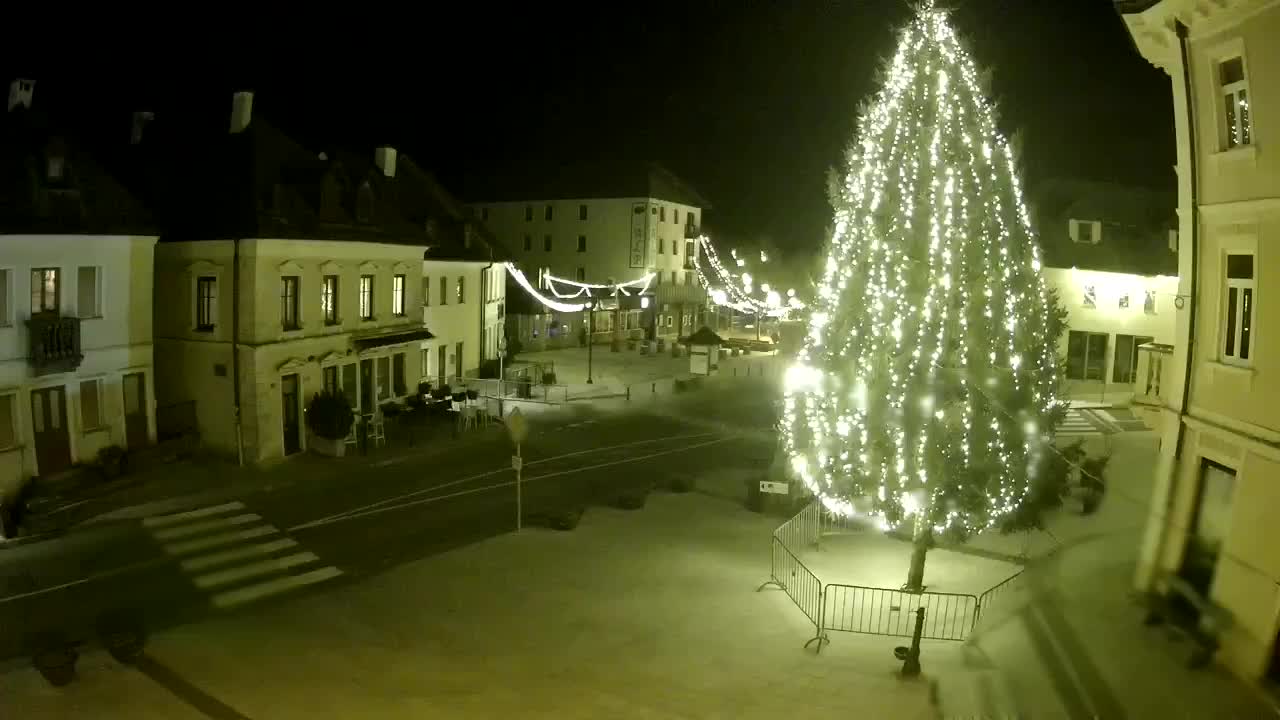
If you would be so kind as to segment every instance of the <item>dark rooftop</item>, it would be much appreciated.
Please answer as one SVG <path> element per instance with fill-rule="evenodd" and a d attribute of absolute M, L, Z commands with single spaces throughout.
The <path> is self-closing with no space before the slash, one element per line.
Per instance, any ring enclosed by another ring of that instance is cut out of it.
<path fill-rule="evenodd" d="M 590 160 L 516 173 L 501 177 L 493 176 L 469 180 L 464 194 L 470 202 L 536 201 L 540 200 L 626 198 L 648 197 L 705 209 L 711 208 L 710 203 L 690 185 L 669 170 L 656 163 L 599 158 Z"/>
<path fill-rule="evenodd" d="M 1152 275 L 1177 275 L 1177 253 L 1170 247 L 1169 232 L 1176 229 L 1176 196 L 1173 190 L 1165 191 L 1106 182 L 1072 179 L 1055 179 L 1038 184 L 1030 194 L 1032 214 L 1047 266 Z M 1097 244 L 1072 241 L 1069 228 L 1071 220 L 1102 223 L 1101 239 Z"/>

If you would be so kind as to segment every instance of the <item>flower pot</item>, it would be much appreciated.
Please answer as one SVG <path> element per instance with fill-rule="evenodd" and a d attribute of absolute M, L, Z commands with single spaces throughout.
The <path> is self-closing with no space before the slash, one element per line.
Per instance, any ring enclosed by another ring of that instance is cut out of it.
<path fill-rule="evenodd" d="M 317 454 L 330 457 L 345 457 L 346 438 L 338 439 L 330 439 L 321 437 L 312 433 L 308 435 L 308 448 Z"/>
<path fill-rule="evenodd" d="M 62 687 L 73 681 L 76 676 L 75 666 L 78 659 L 78 652 L 61 634 L 51 632 L 40 635 L 33 639 L 32 664 L 50 684 L 56 687 Z"/>

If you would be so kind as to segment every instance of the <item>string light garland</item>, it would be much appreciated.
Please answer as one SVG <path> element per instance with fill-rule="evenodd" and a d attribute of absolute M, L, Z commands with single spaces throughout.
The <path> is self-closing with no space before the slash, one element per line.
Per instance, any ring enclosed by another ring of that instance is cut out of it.
<path fill-rule="evenodd" d="M 836 515 L 868 514 L 887 529 L 918 518 L 935 531 L 969 535 L 1010 519 L 1027 499 L 1029 485 L 1048 461 L 1052 429 L 1065 410 L 1056 399 L 1059 382 L 1051 306 L 1012 153 L 978 84 L 976 68 L 942 13 L 927 0 L 902 31 L 882 88 L 859 121 L 860 135 L 846 153 L 848 172 L 837 192 L 834 232 L 799 360 L 787 373 L 781 432 L 791 471 Z"/>
<path fill-rule="evenodd" d="M 593 284 L 560 278 L 547 273 L 542 276 L 555 298 L 548 297 L 535 288 L 524 273 L 513 263 L 508 262 L 504 264 L 507 271 L 525 291 L 548 308 L 562 312 L 578 312 L 594 305 L 597 299 L 603 297 L 629 296 L 642 294 L 647 290 L 654 276 L 652 272 L 639 278 L 621 283 L 607 284 Z M 577 288 L 576 292 L 561 292 L 555 284 L 561 284 Z M 561 301 L 579 298 L 588 298 L 585 302 L 572 303 Z"/>
<path fill-rule="evenodd" d="M 783 302 L 781 294 L 771 290 L 767 283 L 758 286 L 764 299 L 753 297 L 754 279 L 748 271 L 736 274 L 726 269 L 709 239 L 704 235 L 696 239 L 699 249 L 693 256 L 694 268 L 702 285 L 707 288 L 714 303 L 749 314 L 781 318 L 794 311 L 802 310 L 805 306 L 795 295 L 794 288 L 788 291 L 787 301 Z M 730 250 L 738 267 L 745 267 L 746 261 L 738 256 L 736 250 Z M 710 267 L 711 277 L 703 268 L 703 257 Z M 761 250 L 760 257 L 762 262 L 768 262 L 768 255 Z"/>

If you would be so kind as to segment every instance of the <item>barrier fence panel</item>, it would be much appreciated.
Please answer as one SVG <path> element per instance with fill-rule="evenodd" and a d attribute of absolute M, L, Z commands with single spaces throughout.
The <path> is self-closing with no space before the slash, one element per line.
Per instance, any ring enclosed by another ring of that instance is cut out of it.
<path fill-rule="evenodd" d="M 784 591 L 793 602 L 815 626 L 815 636 L 805 643 L 805 647 L 814 642 L 818 642 L 818 648 L 820 652 L 822 642 L 826 640 L 822 625 L 823 611 L 823 590 L 821 581 L 775 536 L 772 540 L 771 579 L 759 587 L 758 591 L 769 585 L 775 585 Z"/>
<path fill-rule="evenodd" d="M 796 515 L 775 530 L 774 535 L 788 548 L 797 550 L 817 543 L 821 532 L 822 514 L 822 507 L 816 500 L 807 505 Z"/>
<path fill-rule="evenodd" d="M 896 590 L 836 584 L 826 584 L 824 593 L 822 629 L 867 634 L 913 637 L 916 608 L 925 607 L 925 620 L 921 637 L 925 639 L 962 641 L 967 638 L 972 628 L 978 601 L 974 595 L 942 593 L 913 593 Z"/>
<path fill-rule="evenodd" d="M 1003 604 L 1012 600 L 1011 596 L 1023 587 L 1022 578 L 1024 570 L 1019 572 L 979 595 L 974 621 L 974 626 L 985 616 L 989 615 L 993 607 Z"/>

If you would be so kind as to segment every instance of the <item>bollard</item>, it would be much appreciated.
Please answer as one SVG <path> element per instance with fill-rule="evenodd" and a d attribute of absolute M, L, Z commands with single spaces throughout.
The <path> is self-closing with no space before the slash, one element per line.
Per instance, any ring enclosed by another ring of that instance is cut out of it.
<path fill-rule="evenodd" d="M 919 660 L 921 639 L 925 614 L 925 607 L 919 607 L 916 611 L 916 620 L 910 648 L 906 652 L 901 673 L 903 677 L 915 677 L 921 674 L 921 666 Z"/>
<path fill-rule="evenodd" d="M 656 382 L 652 382 L 654 383 L 651 383 L 651 394 L 656 394 Z"/>
<path fill-rule="evenodd" d="M 631 397 L 631 385 L 626 385 L 625 390 L 626 400 L 630 401 Z"/>

